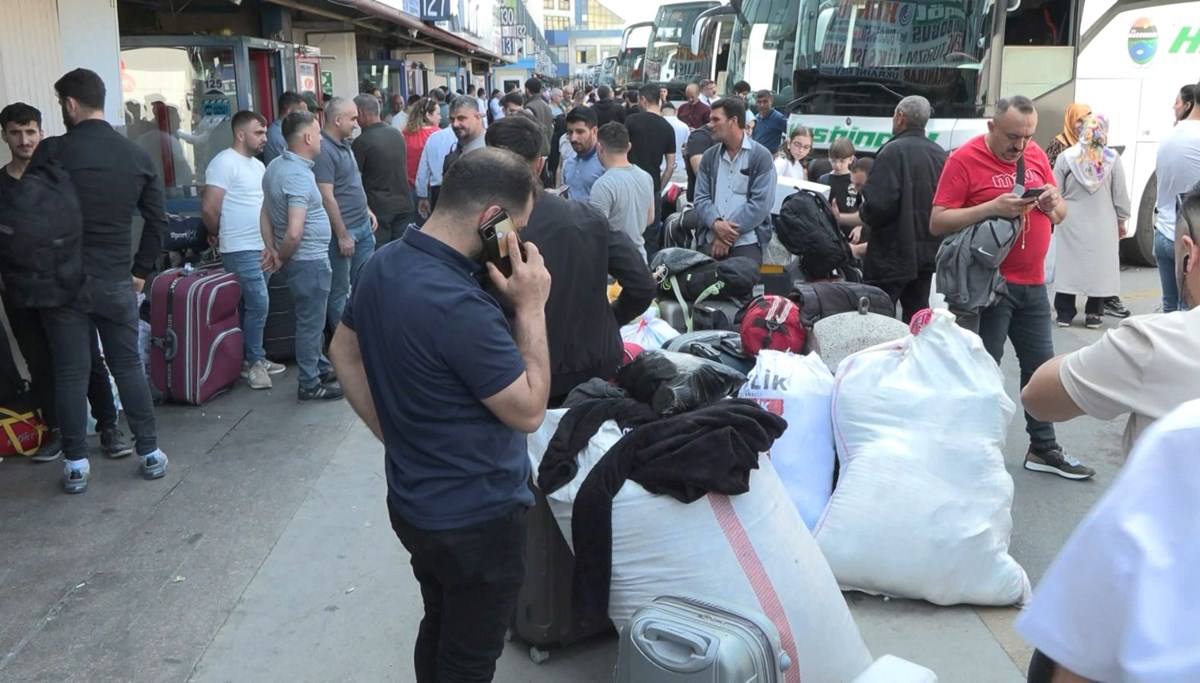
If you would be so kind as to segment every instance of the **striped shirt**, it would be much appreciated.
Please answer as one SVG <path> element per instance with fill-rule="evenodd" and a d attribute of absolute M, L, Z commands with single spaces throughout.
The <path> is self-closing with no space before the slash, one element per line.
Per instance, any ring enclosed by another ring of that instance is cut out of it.
<path fill-rule="evenodd" d="M 298 156 L 290 150 L 286 150 L 269 164 L 263 179 L 264 196 L 275 239 L 276 249 L 281 244 L 287 231 L 289 207 L 306 208 L 304 228 L 300 243 L 292 259 L 302 261 L 327 259 L 332 231 L 313 172 L 314 161 Z"/>

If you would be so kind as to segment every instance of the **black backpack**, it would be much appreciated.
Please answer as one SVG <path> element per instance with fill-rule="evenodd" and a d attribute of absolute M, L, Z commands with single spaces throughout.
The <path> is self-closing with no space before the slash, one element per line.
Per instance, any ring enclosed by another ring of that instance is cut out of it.
<path fill-rule="evenodd" d="M 29 167 L 19 181 L 0 200 L 0 272 L 9 302 L 21 308 L 51 308 L 66 305 L 75 300 L 85 280 L 83 264 L 83 219 L 80 204 L 68 172 L 58 162 L 50 161 Z"/>
<path fill-rule="evenodd" d="M 752 259 L 744 257 L 730 257 L 718 262 L 702 254 L 679 248 L 669 248 L 658 251 L 651 263 L 651 270 L 658 282 L 660 296 L 681 299 L 685 302 L 697 302 L 706 299 L 736 299 L 748 297 L 761 276 L 758 263 Z"/>
<path fill-rule="evenodd" d="M 896 308 L 887 293 L 878 287 L 867 284 L 846 282 L 818 282 L 814 283 L 796 282 L 789 297 L 800 306 L 802 324 L 809 329 L 819 320 L 837 314 L 862 310 L 862 302 L 866 301 L 866 312 L 881 314 L 892 318 L 896 317 Z"/>
<path fill-rule="evenodd" d="M 775 229 L 779 240 L 787 250 L 799 257 L 799 265 L 804 275 L 810 279 L 820 279 L 843 275 L 854 259 L 849 242 L 840 229 L 828 200 L 813 190 L 800 189 L 784 200 L 775 223 Z"/>

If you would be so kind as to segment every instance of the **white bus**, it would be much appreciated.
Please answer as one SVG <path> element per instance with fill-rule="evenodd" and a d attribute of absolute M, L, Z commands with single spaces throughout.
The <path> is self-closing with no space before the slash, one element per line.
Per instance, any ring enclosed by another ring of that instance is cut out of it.
<path fill-rule="evenodd" d="M 1018 94 L 1030 96 L 1039 108 L 1038 140 L 1044 145 L 1061 130 L 1064 111 L 1071 102 L 1084 102 L 1110 119 L 1110 144 L 1122 154 L 1133 204 L 1135 234 L 1121 244 L 1125 262 L 1152 266 L 1156 151 L 1174 124 L 1172 104 L 1181 86 L 1200 80 L 1200 2 L 1117 0 L 1010 0 L 998 10 L 993 0 L 732 0 L 738 17 L 734 20 L 726 84 L 746 79 L 754 89 L 771 88 L 780 107 L 791 111 L 793 125 L 800 123 L 814 129 L 814 145 L 821 150 L 837 137 L 849 137 L 858 149 L 872 153 L 891 137 L 890 120 L 896 101 L 908 94 L 922 94 L 932 102 L 935 115 L 928 128 L 929 136 L 950 150 L 985 130 L 998 98 Z"/>

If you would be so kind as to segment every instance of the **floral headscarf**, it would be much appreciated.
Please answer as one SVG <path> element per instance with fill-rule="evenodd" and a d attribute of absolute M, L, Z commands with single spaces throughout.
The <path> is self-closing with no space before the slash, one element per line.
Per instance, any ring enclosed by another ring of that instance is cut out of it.
<path fill-rule="evenodd" d="M 1064 125 L 1062 133 L 1056 136 L 1056 139 L 1062 143 L 1064 147 L 1070 147 L 1077 144 L 1079 127 L 1083 119 L 1092 114 L 1091 108 L 1088 105 L 1079 103 L 1073 103 L 1067 109 L 1064 118 Z"/>
<path fill-rule="evenodd" d="M 1104 115 L 1092 114 L 1082 120 L 1077 131 L 1077 143 L 1068 153 L 1068 161 L 1072 172 L 1081 183 L 1093 194 L 1099 188 L 1114 164 L 1118 154 L 1107 146 L 1108 122 Z"/>

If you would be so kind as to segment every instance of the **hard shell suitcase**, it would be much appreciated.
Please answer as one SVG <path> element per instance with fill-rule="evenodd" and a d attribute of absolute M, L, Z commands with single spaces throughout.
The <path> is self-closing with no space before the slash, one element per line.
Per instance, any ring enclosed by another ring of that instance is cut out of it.
<path fill-rule="evenodd" d="M 295 337 L 296 323 L 294 303 L 285 277 L 280 271 L 272 274 L 268 281 L 269 310 L 264 327 L 263 344 L 265 354 L 271 361 L 282 362 L 295 360 Z"/>
<path fill-rule="evenodd" d="M 200 405 L 233 386 L 239 380 L 243 356 L 243 333 L 239 325 L 238 305 L 241 297 L 241 290 L 235 275 L 226 273 L 219 267 L 188 268 L 167 270 L 154 279 L 151 290 L 151 328 L 150 373 L 151 383 L 167 401 Z"/>
<path fill-rule="evenodd" d="M 512 621 L 512 632 L 531 646 L 530 657 L 538 664 L 549 656 L 544 648 L 564 646 L 613 629 L 611 622 L 607 619 L 594 623 L 584 623 L 573 616 L 571 601 L 574 556 L 562 533 L 543 493 L 534 486 L 535 505 L 526 514 L 527 537 L 525 577 L 518 594 L 516 608 Z"/>
<path fill-rule="evenodd" d="M 725 330 L 702 330 L 683 334 L 667 342 L 664 346 L 664 350 L 686 353 L 718 362 L 746 374 L 753 369 L 755 361 L 744 352 L 740 332 Z"/>
<path fill-rule="evenodd" d="M 792 663 L 782 648 L 778 629 L 762 614 L 701 599 L 665 596 L 637 611 L 621 631 L 616 676 L 616 683 L 782 683 Z M 790 677 L 799 681 L 798 670 Z"/>

